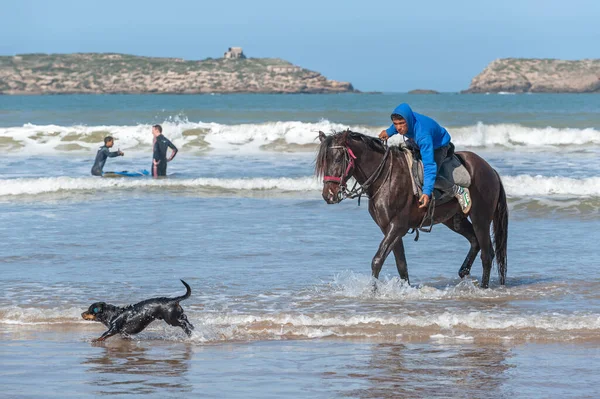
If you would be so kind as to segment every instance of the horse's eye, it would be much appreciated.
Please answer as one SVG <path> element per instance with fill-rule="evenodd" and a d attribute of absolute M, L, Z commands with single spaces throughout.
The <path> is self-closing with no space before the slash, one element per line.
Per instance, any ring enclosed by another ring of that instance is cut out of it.
<path fill-rule="evenodd" d="M 338 158 L 333 161 L 337 164 L 339 164 L 343 161 L 339 158 Z"/>

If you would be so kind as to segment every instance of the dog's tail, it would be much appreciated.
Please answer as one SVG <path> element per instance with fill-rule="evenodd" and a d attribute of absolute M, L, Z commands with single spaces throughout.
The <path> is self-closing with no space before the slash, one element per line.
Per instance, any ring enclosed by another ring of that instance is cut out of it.
<path fill-rule="evenodd" d="M 183 295 L 172 299 L 174 300 L 172 301 L 181 301 L 186 299 L 190 297 L 191 295 L 191 290 L 190 286 L 185 282 L 186 281 L 180 280 L 186 288 L 186 294 Z"/>

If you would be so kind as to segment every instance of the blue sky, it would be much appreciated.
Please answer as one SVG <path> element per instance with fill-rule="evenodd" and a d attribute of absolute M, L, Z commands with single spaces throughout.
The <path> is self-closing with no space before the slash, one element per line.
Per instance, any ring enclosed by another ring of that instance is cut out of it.
<path fill-rule="evenodd" d="M 600 29 L 596 18 L 600 15 L 600 1 L 511 0 L 495 1 L 480 0 L 450 1 L 325 1 L 262 1 L 146 0 L 64 1 L 4 0 L 2 6 L 3 22 L 0 26 L 0 55 L 24 53 L 116 52 L 150 56 L 179 57 L 187 59 L 219 58 L 228 46 L 242 46 L 249 57 L 278 57 L 319 72 L 332 79 L 349 81 L 362 91 L 406 91 L 417 88 L 456 91 L 467 88 L 472 78 L 494 59 L 503 57 L 558 58 L 567 59 L 600 58 Z"/>

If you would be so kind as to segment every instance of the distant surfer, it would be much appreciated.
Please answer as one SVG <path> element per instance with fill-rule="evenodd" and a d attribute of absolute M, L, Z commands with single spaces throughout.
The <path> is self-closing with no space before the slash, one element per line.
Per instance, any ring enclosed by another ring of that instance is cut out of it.
<path fill-rule="evenodd" d="M 110 148 L 112 148 L 114 144 L 114 140 L 112 136 L 108 136 L 104 138 L 104 146 L 100 147 L 97 153 L 94 164 L 91 170 L 91 174 L 95 176 L 102 176 L 103 172 L 103 168 L 108 157 L 113 157 L 122 156 L 125 154 L 119 150 L 116 152 L 110 152 Z"/>
<path fill-rule="evenodd" d="M 153 149 L 152 174 L 153 177 L 166 176 L 167 168 L 167 163 L 171 161 L 177 154 L 178 150 L 171 141 L 166 138 L 162 133 L 162 128 L 159 124 L 152 127 L 152 133 L 154 137 L 153 144 Z M 171 148 L 172 152 L 170 158 L 167 159 L 167 148 Z"/>

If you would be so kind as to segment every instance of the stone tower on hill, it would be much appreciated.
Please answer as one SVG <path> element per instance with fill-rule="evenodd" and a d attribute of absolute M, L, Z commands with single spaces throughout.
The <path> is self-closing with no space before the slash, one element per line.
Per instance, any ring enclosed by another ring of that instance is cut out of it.
<path fill-rule="evenodd" d="M 230 47 L 227 52 L 224 53 L 224 58 L 227 59 L 244 59 L 246 58 L 241 47 Z"/>

